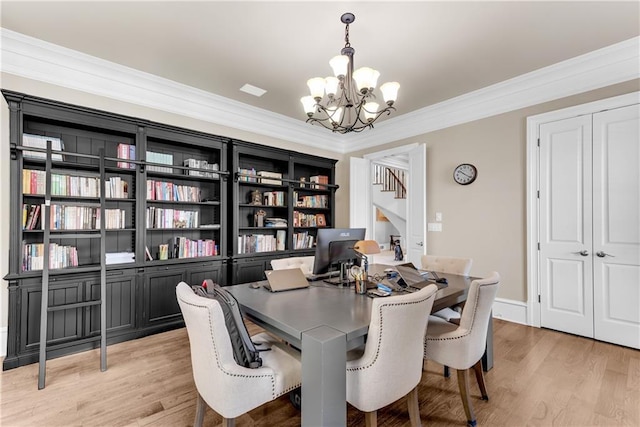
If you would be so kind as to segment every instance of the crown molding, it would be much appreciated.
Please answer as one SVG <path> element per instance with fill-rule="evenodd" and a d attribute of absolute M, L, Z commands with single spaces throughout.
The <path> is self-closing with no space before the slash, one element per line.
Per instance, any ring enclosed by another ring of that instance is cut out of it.
<path fill-rule="evenodd" d="M 224 126 L 314 147 L 320 146 L 327 150 L 342 154 L 369 148 L 464 123 L 630 80 L 640 78 L 640 36 L 619 43 L 424 108 L 383 121 L 372 130 L 356 134 L 334 134 L 323 128 L 311 126 L 304 122 L 245 104 L 214 94 L 5 29 L 0 27 L 1 47 L 1 71 L 7 73 L 101 96 L 201 120 Z"/>
<path fill-rule="evenodd" d="M 314 147 L 321 146 L 327 150 L 342 153 L 344 145 L 335 134 L 324 132 L 319 128 L 310 126 L 303 121 L 294 119 L 147 73 L 5 29 L 1 27 L 1 71 L 7 73 L 113 99 L 185 116 L 221 125 Z"/>
<path fill-rule="evenodd" d="M 640 36 L 557 63 L 478 90 L 393 118 L 376 125 L 375 132 L 355 135 L 349 143 L 348 151 L 359 150 L 407 138 L 464 123 L 492 116 L 627 81 L 640 78 Z"/>

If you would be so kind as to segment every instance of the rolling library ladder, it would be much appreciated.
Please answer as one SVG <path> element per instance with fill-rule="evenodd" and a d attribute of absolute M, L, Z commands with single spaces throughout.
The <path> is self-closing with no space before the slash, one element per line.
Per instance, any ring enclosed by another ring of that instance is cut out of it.
<path fill-rule="evenodd" d="M 104 149 L 101 149 L 98 156 L 78 153 L 74 153 L 74 157 L 83 157 L 89 159 L 99 159 L 99 188 L 100 192 L 99 203 L 57 200 L 53 204 L 62 205 L 68 205 L 98 208 L 100 213 L 99 230 L 83 230 L 82 234 L 74 230 L 73 234 L 55 233 L 53 238 L 51 232 L 52 168 L 52 154 L 66 154 L 61 151 L 52 151 L 51 141 L 47 140 L 45 171 L 46 176 L 44 210 L 42 217 L 44 224 L 41 309 L 40 316 L 39 361 L 38 389 L 43 389 L 45 385 L 47 350 L 47 333 L 48 313 L 61 310 L 75 309 L 100 305 L 100 371 L 107 371 L 106 348 L 106 250 L 105 243 L 106 239 L 105 230 L 105 164 Z M 100 239 L 100 299 L 52 306 L 49 305 L 49 283 L 51 255 L 50 243 L 52 239 L 57 240 L 66 238 L 79 239 L 77 238 Z M 28 151 L 37 151 L 30 147 Z"/>

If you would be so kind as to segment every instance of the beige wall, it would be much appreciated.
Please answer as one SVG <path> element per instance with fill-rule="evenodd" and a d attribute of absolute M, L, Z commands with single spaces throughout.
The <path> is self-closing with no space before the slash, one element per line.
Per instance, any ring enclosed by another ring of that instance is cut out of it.
<path fill-rule="evenodd" d="M 472 275 L 483 276 L 494 270 L 499 272 L 503 280 L 497 297 L 525 302 L 527 298 L 526 271 L 526 117 L 640 90 L 640 83 L 638 80 L 554 101 L 437 131 L 351 154 L 358 157 L 362 155 L 412 143 L 422 143 L 427 145 L 427 199 L 428 221 L 433 223 L 436 211 L 443 214 L 443 232 L 428 232 L 427 251 L 431 254 L 470 257 L 474 259 Z M 454 167 L 461 163 L 472 163 L 478 167 L 478 179 L 470 185 L 462 186 L 454 183 L 452 176 Z M 349 166 L 346 160 L 341 167 Z"/>
<path fill-rule="evenodd" d="M 1 77 L 0 85 L 2 89 L 8 89 L 37 96 L 116 113 L 150 120 L 180 127 L 272 146 L 339 160 L 343 159 L 343 155 L 316 148 L 251 133 L 169 113 L 72 90 L 3 73 Z M 10 209 L 9 202 L 9 120 L 7 102 L 2 98 L 0 106 L 0 228 L 0 278 L 4 277 L 8 272 L 9 215 Z M 8 300 L 7 281 L 0 280 L 0 328 L 6 328 L 8 316 Z M 338 216 L 346 216 L 348 221 L 348 195 L 345 190 L 339 189 L 336 194 L 336 203 L 345 205 L 338 208 Z M 348 169 L 342 170 L 336 182 L 342 187 L 340 179 L 345 179 L 345 171 L 348 175 Z"/>

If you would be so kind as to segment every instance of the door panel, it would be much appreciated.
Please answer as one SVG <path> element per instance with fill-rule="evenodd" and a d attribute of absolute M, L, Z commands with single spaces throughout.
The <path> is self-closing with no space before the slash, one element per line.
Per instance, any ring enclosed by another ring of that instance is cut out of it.
<path fill-rule="evenodd" d="M 640 262 L 640 105 L 635 105 L 599 113 L 593 116 L 594 129 L 593 146 L 594 157 L 593 170 L 594 254 L 594 284 L 595 338 L 640 349 Z"/>
<path fill-rule="evenodd" d="M 593 284 L 592 271 L 591 196 L 591 116 L 584 116 L 540 125 L 540 265 L 545 270 L 540 273 L 541 326 L 590 337 L 593 337 Z"/>
<path fill-rule="evenodd" d="M 426 144 L 419 144 L 417 147 L 409 152 L 409 172 L 407 195 L 407 249 L 406 261 L 412 263 L 416 266 L 421 266 L 421 256 L 427 253 L 427 235 L 426 231 L 427 223 L 426 190 Z"/>

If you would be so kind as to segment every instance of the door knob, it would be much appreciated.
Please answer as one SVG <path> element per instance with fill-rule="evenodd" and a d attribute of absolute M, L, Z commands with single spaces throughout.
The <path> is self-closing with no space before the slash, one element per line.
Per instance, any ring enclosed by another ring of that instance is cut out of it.
<path fill-rule="evenodd" d="M 418 242 L 417 245 L 419 246 L 423 246 L 423 242 Z"/>
<path fill-rule="evenodd" d="M 602 251 L 600 251 L 596 252 L 596 254 L 597 256 L 602 258 L 606 256 L 615 257 L 614 255 L 609 254 Z"/>
<path fill-rule="evenodd" d="M 578 252 L 573 252 L 573 254 L 577 254 L 583 256 L 588 256 L 589 254 L 587 250 L 583 250 Z"/>

